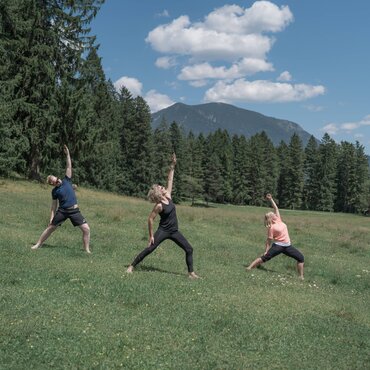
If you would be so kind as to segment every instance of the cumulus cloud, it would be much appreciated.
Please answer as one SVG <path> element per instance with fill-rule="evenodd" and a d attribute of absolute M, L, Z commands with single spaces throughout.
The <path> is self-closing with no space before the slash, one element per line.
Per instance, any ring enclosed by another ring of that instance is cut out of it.
<path fill-rule="evenodd" d="M 174 57 L 170 57 L 164 56 L 166 57 L 161 57 L 156 60 L 155 64 L 158 68 L 167 69 L 168 69 L 176 65 L 176 58 Z"/>
<path fill-rule="evenodd" d="M 151 110 L 152 113 L 156 112 L 169 106 L 173 105 L 175 102 L 171 100 L 171 98 L 164 94 L 159 93 L 155 90 L 151 90 L 146 93 L 146 94 L 144 98 L 149 106 Z"/>
<path fill-rule="evenodd" d="M 278 6 L 268 1 L 257 1 L 249 8 L 245 8 L 235 5 L 226 5 L 213 11 L 204 17 L 203 22 L 191 22 L 187 15 L 183 15 L 166 24 L 161 25 L 150 31 L 146 39 L 153 49 L 161 53 L 171 55 L 177 55 L 187 58 L 185 66 L 179 75 L 179 79 L 191 81 L 209 78 L 238 78 L 260 72 L 273 70 L 272 64 L 266 61 L 266 56 L 274 42 L 274 38 L 266 33 L 275 33 L 283 30 L 287 25 L 293 21 L 293 15 L 287 6 Z M 159 68 L 170 67 L 166 59 L 160 59 L 155 63 Z M 216 67 L 209 64 L 216 61 L 225 63 L 225 65 Z"/>
<path fill-rule="evenodd" d="M 321 131 L 328 133 L 330 135 L 336 135 L 338 133 L 339 129 L 338 125 L 331 123 L 329 124 L 328 124 L 323 127 L 322 127 Z"/>
<path fill-rule="evenodd" d="M 228 5 L 215 9 L 205 16 L 202 20 L 195 22 L 190 19 L 188 15 L 182 15 L 165 24 L 161 24 L 150 31 L 145 40 L 154 50 L 164 55 L 156 60 L 156 67 L 168 69 L 174 67 L 180 68 L 180 72 L 177 76 L 178 80 L 187 81 L 191 86 L 199 88 L 215 82 L 214 86 L 205 93 L 204 100 L 232 102 L 236 101 L 255 102 L 284 102 L 301 101 L 326 93 L 323 85 L 293 84 L 291 74 L 287 71 L 282 72 L 277 78 L 277 82 L 259 80 L 253 81 L 245 80 L 258 73 L 274 71 L 274 67 L 267 57 L 275 41 L 275 34 L 284 30 L 294 19 L 293 15 L 288 6 L 279 6 L 269 1 L 262 0 L 254 2 L 250 7 L 244 7 L 237 5 Z"/>
<path fill-rule="evenodd" d="M 223 81 L 218 82 L 206 92 L 204 100 L 209 101 L 231 102 L 233 101 L 256 102 L 283 102 L 300 101 L 324 94 L 325 88 L 320 85 L 315 86 L 304 84 L 275 83 L 270 81 L 259 80 L 250 82 L 243 79 L 239 79 L 231 83 L 227 83 Z"/>
<path fill-rule="evenodd" d="M 143 86 L 141 82 L 137 79 L 132 77 L 123 76 L 113 84 L 118 92 L 124 86 L 130 91 L 133 97 L 142 96 L 145 100 L 150 108 L 151 112 L 153 113 L 157 111 L 165 108 L 175 103 L 171 98 L 164 94 L 159 93 L 155 90 L 149 90 L 143 97 L 142 90 Z"/>
<path fill-rule="evenodd" d="M 142 83 L 138 80 L 135 78 L 124 76 L 123 76 L 114 83 L 114 86 L 118 92 L 124 85 L 128 90 L 129 90 L 134 97 L 138 96 L 142 94 Z"/>
<path fill-rule="evenodd" d="M 331 123 L 321 128 L 321 131 L 327 132 L 334 135 L 341 133 L 345 133 L 349 134 L 354 131 L 360 129 L 362 129 L 368 126 L 370 126 L 370 115 L 367 115 L 362 119 L 358 121 L 351 122 L 337 123 Z M 355 138 L 356 137 L 361 137 L 364 135 L 361 133 L 354 133 Z"/>
<path fill-rule="evenodd" d="M 288 82 L 292 80 L 292 76 L 291 75 L 288 71 L 285 71 L 281 73 L 277 79 L 277 81 Z"/>
<path fill-rule="evenodd" d="M 209 63 L 196 64 L 191 66 L 184 67 L 178 77 L 181 80 L 187 80 L 191 81 L 193 80 L 216 79 L 233 79 L 242 77 L 246 75 L 251 75 L 257 72 L 262 71 L 273 71 L 273 66 L 269 63 L 263 60 L 254 58 L 244 58 L 238 63 L 233 64 L 229 69 L 224 66 L 214 67 Z"/>
<path fill-rule="evenodd" d="M 205 19 L 204 26 L 208 28 L 221 32 L 226 32 L 243 34 L 248 33 L 275 32 L 281 31 L 283 29 L 293 20 L 293 16 L 288 6 L 283 6 L 280 8 L 276 5 L 268 1 L 257 1 L 248 9 L 243 9 L 242 7 L 235 5 L 227 5 L 211 12 Z"/>

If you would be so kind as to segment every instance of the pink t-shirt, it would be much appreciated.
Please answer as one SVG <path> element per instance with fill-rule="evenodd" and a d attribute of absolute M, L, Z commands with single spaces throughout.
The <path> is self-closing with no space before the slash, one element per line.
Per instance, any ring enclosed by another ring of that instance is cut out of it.
<path fill-rule="evenodd" d="M 268 228 L 268 238 L 273 240 L 276 244 L 289 245 L 290 245 L 290 239 L 288 231 L 287 226 L 284 222 L 282 222 L 281 218 L 277 218 L 277 220 L 272 224 L 270 228 Z"/>

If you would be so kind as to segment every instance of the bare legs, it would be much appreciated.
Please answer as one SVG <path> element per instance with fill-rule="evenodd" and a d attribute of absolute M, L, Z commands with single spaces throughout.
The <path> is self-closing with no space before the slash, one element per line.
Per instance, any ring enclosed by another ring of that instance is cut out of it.
<path fill-rule="evenodd" d="M 263 263 L 262 259 L 260 257 L 256 259 L 247 267 L 247 270 L 250 270 L 258 266 Z"/>
<path fill-rule="evenodd" d="M 91 253 L 89 245 L 90 241 L 90 229 L 88 224 L 86 223 L 84 224 L 79 226 L 79 227 L 82 231 L 83 235 L 83 240 L 84 250 L 89 254 Z"/>
<path fill-rule="evenodd" d="M 44 231 L 41 235 L 39 239 L 36 244 L 31 247 L 32 250 L 35 250 L 42 246 L 42 245 L 52 233 L 56 230 L 57 226 L 52 225 L 50 224 Z"/>
<path fill-rule="evenodd" d="M 32 250 L 35 250 L 41 247 L 43 243 L 47 240 L 52 233 L 56 230 L 57 226 L 52 225 L 50 224 L 44 231 L 41 235 L 39 239 L 36 244 L 31 247 Z M 79 226 L 83 234 L 82 238 L 83 242 L 84 250 L 89 254 L 91 253 L 89 245 L 90 241 L 90 229 L 88 224 L 84 224 Z"/>
<path fill-rule="evenodd" d="M 304 262 L 297 262 L 297 269 L 299 276 L 300 280 L 304 280 Z M 256 259 L 245 269 L 250 270 L 262 264 L 263 262 L 263 261 L 260 257 Z"/>
<path fill-rule="evenodd" d="M 301 280 L 304 280 L 304 262 L 300 262 L 302 263 L 297 263 L 297 269 L 299 276 Z"/>

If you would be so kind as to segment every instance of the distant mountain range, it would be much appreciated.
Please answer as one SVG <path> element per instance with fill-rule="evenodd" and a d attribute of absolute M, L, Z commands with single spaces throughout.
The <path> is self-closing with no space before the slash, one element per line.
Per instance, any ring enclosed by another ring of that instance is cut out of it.
<path fill-rule="evenodd" d="M 152 114 L 152 125 L 154 129 L 161 123 L 164 118 L 169 125 L 174 121 L 179 125 L 187 132 L 191 131 L 197 135 L 200 133 L 207 134 L 218 129 L 226 129 L 231 136 L 235 134 L 239 135 L 243 135 L 248 138 L 260 132 L 265 131 L 274 144 L 278 145 L 282 140 L 288 144 L 294 132 L 299 135 L 305 147 L 311 135 L 311 134 L 302 129 L 298 124 L 290 121 L 266 116 L 256 112 L 236 107 L 232 105 L 223 103 L 211 103 L 196 105 L 188 105 L 181 103 L 176 103 L 171 106 Z"/>

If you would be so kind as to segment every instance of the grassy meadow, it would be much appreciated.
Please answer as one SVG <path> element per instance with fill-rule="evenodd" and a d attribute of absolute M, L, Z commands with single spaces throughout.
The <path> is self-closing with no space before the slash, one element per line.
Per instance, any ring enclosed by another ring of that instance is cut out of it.
<path fill-rule="evenodd" d="M 53 234 L 42 248 L 36 251 L 30 249 L 48 223 L 51 200 L 51 187 L 29 182 L 0 179 L 0 369 L 190 369 L 370 369 L 370 218 L 356 215 L 281 210 L 282 218 L 288 225 L 293 244 L 305 254 L 305 281 L 297 279 L 294 260 L 281 255 L 257 269 L 247 273 L 244 267 L 263 252 L 266 231 L 263 225 L 263 216 L 267 208 L 220 205 L 208 208 L 192 207 L 184 204 L 177 207 L 180 229 L 194 247 L 194 268 L 203 279 L 189 280 L 187 275 L 184 252 L 170 241 L 165 242 L 129 275 L 124 272 L 131 261 L 148 243 L 147 218 L 152 206 L 143 200 L 79 188 L 77 194 L 82 214 L 86 217 L 91 228 L 91 256 L 82 251 L 82 233 L 68 221 Z"/>

